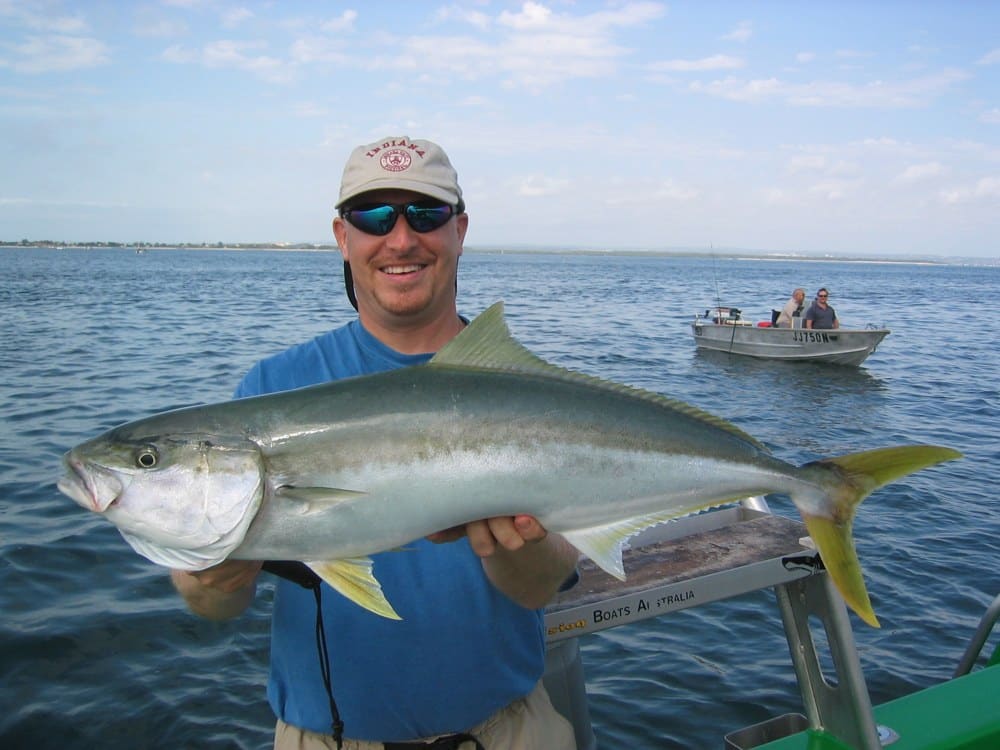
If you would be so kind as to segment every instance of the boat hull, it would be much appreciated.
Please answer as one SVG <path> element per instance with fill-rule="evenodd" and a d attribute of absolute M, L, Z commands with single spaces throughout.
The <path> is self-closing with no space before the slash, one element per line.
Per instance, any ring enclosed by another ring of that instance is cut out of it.
<path fill-rule="evenodd" d="M 692 323 L 692 331 L 696 344 L 699 348 L 764 359 L 792 361 L 810 361 L 849 366 L 860 366 L 890 332 L 886 329 L 848 330 L 843 329 L 823 330 L 765 327 L 725 323 L 721 324 L 699 318 Z"/>

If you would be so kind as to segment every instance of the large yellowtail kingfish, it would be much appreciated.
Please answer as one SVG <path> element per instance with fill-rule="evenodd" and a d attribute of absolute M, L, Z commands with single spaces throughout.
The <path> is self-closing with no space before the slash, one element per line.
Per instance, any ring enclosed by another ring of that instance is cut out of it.
<path fill-rule="evenodd" d="M 953 449 L 924 445 L 891 447 L 816 461 L 797 468 L 772 456 L 760 443 L 731 424 L 682 402 L 557 367 L 539 359 L 512 338 L 497 302 L 424 365 L 275 394 L 167 412 L 119 426 L 68 451 L 60 489 L 84 507 L 105 515 L 139 553 L 161 566 L 201 570 L 227 559 L 304 560 L 339 592 L 380 615 L 398 617 L 384 597 L 368 555 L 405 546 L 409 541 L 474 520 L 501 515 L 532 514 L 549 530 L 560 533 L 604 570 L 623 579 L 622 546 L 630 536 L 651 525 L 752 495 L 782 493 L 793 499 L 844 601 L 867 623 L 877 626 L 852 539 L 852 521 L 858 504 L 872 491 L 911 472 L 961 456 Z"/>

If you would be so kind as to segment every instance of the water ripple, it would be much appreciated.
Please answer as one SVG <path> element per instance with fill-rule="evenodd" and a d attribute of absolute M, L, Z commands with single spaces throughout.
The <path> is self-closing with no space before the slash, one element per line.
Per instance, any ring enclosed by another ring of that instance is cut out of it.
<path fill-rule="evenodd" d="M 270 590 L 266 585 L 251 611 L 233 624 L 212 624 L 186 614 L 162 570 L 133 554 L 114 529 L 56 493 L 61 452 L 103 429 L 159 410 L 228 398 L 241 374 L 258 358 L 350 320 L 353 313 L 342 294 L 339 254 L 253 253 L 0 250 L 0 311 L 6 332 L 0 339 L 0 474 L 4 491 L 0 499 L 0 687 L 0 744 L 7 748 L 186 747 L 261 749 L 269 747 L 273 718 L 264 698 Z M 875 703 L 945 680 L 952 671 L 986 603 L 1000 590 L 996 487 L 1000 482 L 1000 398 L 990 374 L 1000 371 L 1000 357 L 992 341 L 983 341 L 968 299 L 992 299 L 999 285 L 998 269 L 632 257 L 465 253 L 461 262 L 460 309 L 470 317 L 503 297 L 513 332 L 537 353 L 562 365 L 686 400 L 750 431 L 783 459 L 796 462 L 893 443 L 936 442 L 960 448 L 967 458 L 901 480 L 862 504 L 856 524 L 857 543 L 883 629 L 857 628 L 857 645 Z M 757 593 L 590 636 L 581 642 L 595 727 L 603 747 L 720 747 L 722 734 L 802 707 L 772 593 Z M 695 313 L 721 300 L 761 320 L 798 285 L 811 289 L 830 286 L 838 313 L 846 323 L 886 323 L 894 331 L 861 369 L 795 366 L 696 352 L 687 326 Z M 795 515 L 787 498 L 774 497 L 775 511 Z"/>

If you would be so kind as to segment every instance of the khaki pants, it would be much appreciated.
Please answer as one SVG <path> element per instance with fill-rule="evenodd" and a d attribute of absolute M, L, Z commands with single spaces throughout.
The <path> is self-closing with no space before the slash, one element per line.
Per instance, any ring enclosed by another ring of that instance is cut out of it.
<path fill-rule="evenodd" d="M 540 682 L 529 695 L 512 703 L 468 731 L 480 741 L 487 750 L 576 750 L 574 733 L 571 724 L 554 709 L 543 686 Z M 318 734 L 290 725 L 278 719 L 275 732 L 274 750 L 337 750 L 332 735 Z M 344 738 L 343 750 L 382 750 L 382 742 L 361 741 Z M 464 743 L 462 750 L 466 747 L 472 748 L 472 743 Z M 427 737 L 422 741 L 432 741 L 435 737 Z"/>

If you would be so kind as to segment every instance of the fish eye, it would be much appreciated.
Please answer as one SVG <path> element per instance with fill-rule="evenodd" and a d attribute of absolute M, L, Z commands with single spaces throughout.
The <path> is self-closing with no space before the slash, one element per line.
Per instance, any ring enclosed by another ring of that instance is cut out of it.
<path fill-rule="evenodd" d="M 151 446 L 144 446 L 136 452 L 135 460 L 137 468 L 150 469 L 157 465 L 159 457 L 155 447 Z"/>

